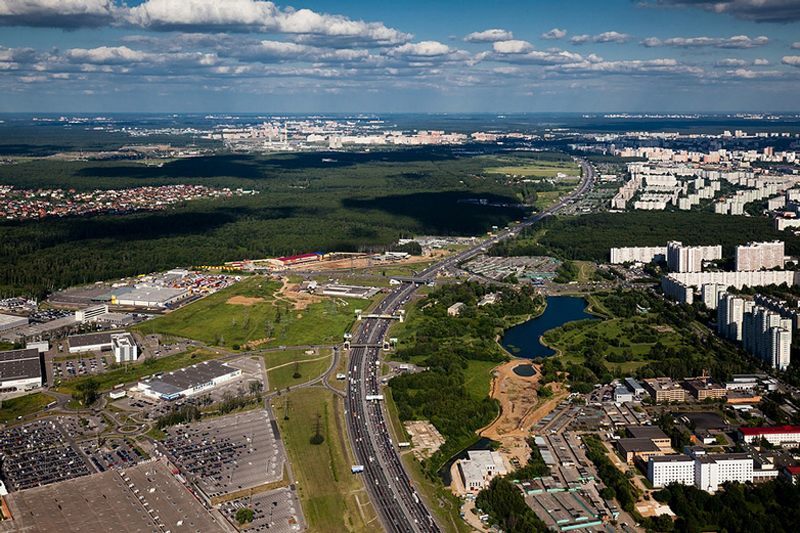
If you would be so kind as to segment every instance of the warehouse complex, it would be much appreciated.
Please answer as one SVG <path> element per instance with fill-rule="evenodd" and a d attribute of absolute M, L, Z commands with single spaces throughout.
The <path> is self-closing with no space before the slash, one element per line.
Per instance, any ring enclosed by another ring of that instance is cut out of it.
<path fill-rule="evenodd" d="M 117 363 L 133 361 L 138 359 L 138 348 L 131 334 L 126 332 L 104 332 L 81 335 L 70 336 L 68 340 L 69 348 L 69 353 L 73 354 L 80 353 L 97 353 L 105 351 L 112 351 Z"/>
<path fill-rule="evenodd" d="M 12 329 L 17 327 L 24 326 L 28 324 L 28 318 L 11 315 L 4 314 L 0 314 L 0 331 Z"/>
<path fill-rule="evenodd" d="M 38 348 L 25 349 L 0 352 L 0 394 L 6 394 L 33 390 L 42 387 L 42 372 L 41 357 Z"/>

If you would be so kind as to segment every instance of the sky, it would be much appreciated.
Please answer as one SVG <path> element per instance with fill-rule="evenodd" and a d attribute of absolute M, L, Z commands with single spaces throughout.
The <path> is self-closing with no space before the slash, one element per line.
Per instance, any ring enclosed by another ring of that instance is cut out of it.
<path fill-rule="evenodd" d="M 436 113 L 593 112 L 800 112 L 800 0 L 402 0 L 290 0 L 286 3 L 253 0 L 0 0 L 0 112 L 240 112 L 273 113 L 432 112 Z"/>

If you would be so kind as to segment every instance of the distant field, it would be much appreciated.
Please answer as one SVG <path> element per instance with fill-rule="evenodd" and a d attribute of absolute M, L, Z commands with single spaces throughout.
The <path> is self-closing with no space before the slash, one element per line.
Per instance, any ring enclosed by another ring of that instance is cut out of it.
<path fill-rule="evenodd" d="M 299 360 L 295 363 L 290 363 L 268 371 L 269 390 L 280 390 L 307 382 L 321 376 L 327 369 L 330 365 L 332 356 L 330 352 L 319 356 L 314 356 L 309 360 Z M 298 379 L 294 377 L 295 370 L 301 375 Z"/>
<path fill-rule="evenodd" d="M 366 309 L 370 301 L 327 298 L 302 310 L 297 310 L 285 301 L 276 299 L 274 293 L 282 286 L 279 282 L 259 276 L 255 276 L 175 311 L 139 325 L 138 329 L 146 334 L 157 333 L 193 339 L 212 345 L 233 347 L 256 341 L 259 347 L 292 346 L 335 343 L 341 340 L 342 336 L 354 319 L 354 311 L 359 308 Z M 252 305 L 243 305 L 232 303 L 237 296 L 254 299 Z"/>
<path fill-rule="evenodd" d="M 365 492 L 361 478 L 350 472 L 351 460 L 346 452 L 346 434 L 342 417 L 343 408 L 336 397 L 329 391 L 319 388 L 306 388 L 275 398 L 274 408 L 296 480 L 304 514 L 309 524 L 309 531 L 342 532 L 368 532 L 378 530 L 377 519 Z M 321 445 L 312 445 L 309 440 L 315 434 L 318 420 L 325 440 Z"/>
<path fill-rule="evenodd" d="M 556 177 L 560 172 L 569 176 L 580 176 L 580 171 L 579 166 L 575 163 L 571 161 L 567 162 L 556 161 L 552 162 L 547 161 L 535 162 L 537 163 L 524 164 L 517 166 L 507 166 L 491 167 L 486 170 L 488 173 L 528 177 L 551 178 Z"/>
<path fill-rule="evenodd" d="M 11 399 L 2 401 L 2 406 L 0 409 L 0 423 L 8 423 L 14 421 L 20 416 L 25 416 L 36 412 L 42 409 L 55 399 L 53 397 L 42 392 L 35 393 Z"/>

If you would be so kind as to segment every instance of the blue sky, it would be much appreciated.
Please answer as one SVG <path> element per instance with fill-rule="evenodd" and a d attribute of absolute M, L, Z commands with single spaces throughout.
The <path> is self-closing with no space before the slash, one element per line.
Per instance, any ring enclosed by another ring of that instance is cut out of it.
<path fill-rule="evenodd" d="M 800 111 L 800 0 L 655 0 L 401 1 L 311 0 L 287 3 L 249 0 L 0 0 L 0 112 L 31 111 L 76 112 L 151 111 L 180 112 L 395 112 Z"/>

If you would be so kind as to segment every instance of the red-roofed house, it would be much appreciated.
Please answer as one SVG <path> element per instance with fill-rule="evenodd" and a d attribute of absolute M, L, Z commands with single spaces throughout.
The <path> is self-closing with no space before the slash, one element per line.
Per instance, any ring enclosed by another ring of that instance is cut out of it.
<path fill-rule="evenodd" d="M 739 427 L 739 433 L 742 440 L 747 443 L 751 443 L 755 440 L 759 440 L 763 437 L 771 444 L 777 446 L 781 446 L 792 443 L 800 443 L 800 426 L 775 426 L 773 427 Z"/>

